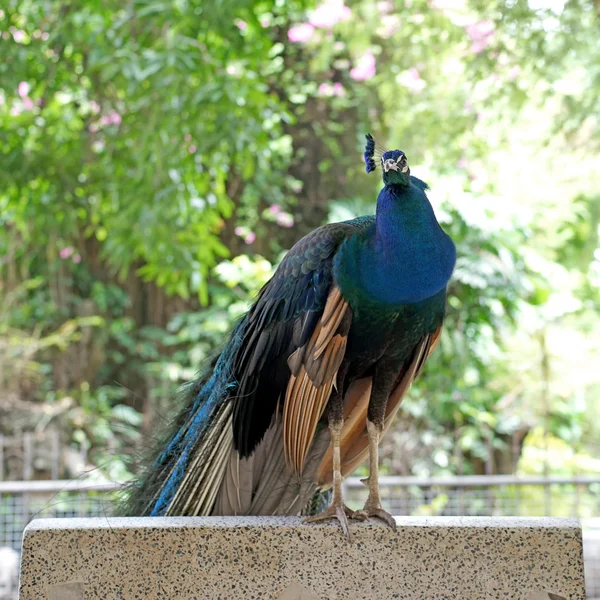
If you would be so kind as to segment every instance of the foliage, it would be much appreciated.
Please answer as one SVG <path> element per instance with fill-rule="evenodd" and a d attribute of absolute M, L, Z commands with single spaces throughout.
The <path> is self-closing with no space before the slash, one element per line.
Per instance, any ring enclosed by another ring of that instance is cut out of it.
<path fill-rule="evenodd" d="M 439 0 L 383 1 L 222 1 L 216 11 L 198 0 L 114 2 L 8 1 L 0 11 L 3 60 L 0 69 L 0 257 L 0 284 L 5 297 L 19 300 L 0 314 L 0 349 L 22 365 L 1 383 L 32 405 L 62 406 L 73 441 L 89 448 L 95 463 L 103 463 L 102 451 L 137 451 L 152 435 L 154 425 L 174 411 L 173 387 L 193 377 L 296 239 L 323 222 L 372 212 L 378 180 L 364 175 L 360 158 L 362 135 L 367 131 L 406 150 L 414 173 L 432 183 L 431 200 L 459 249 L 459 260 L 450 292 L 447 328 L 426 372 L 404 405 L 404 415 L 383 448 L 387 468 L 393 472 L 439 473 L 513 469 L 509 449 L 540 422 L 549 433 L 585 453 L 585 440 L 598 434 L 596 423 L 586 417 L 598 403 L 600 384 L 592 364 L 597 351 L 599 184 L 593 153 L 598 141 L 597 5 L 591 0 L 569 0 L 565 3 Z M 569 363 L 564 340 L 575 340 L 580 351 Z M 23 375 L 31 385 L 14 385 Z M 123 477 L 121 462 L 110 464 Z"/>
<path fill-rule="evenodd" d="M 12 227 L 26 243 L 34 240 L 39 249 L 50 243 L 47 259 L 52 261 L 62 246 L 69 246 L 81 236 L 94 236 L 102 245 L 102 256 L 123 274 L 140 262 L 139 275 L 183 296 L 195 291 L 207 300 L 206 276 L 210 267 L 228 252 L 216 235 L 234 207 L 225 187 L 231 174 L 243 181 L 252 180 L 253 196 L 286 185 L 281 169 L 289 152 L 289 140 L 282 135 L 281 121 L 291 118 L 264 81 L 276 67 L 276 54 L 268 31 L 260 26 L 249 2 L 226 3 L 217 11 L 209 10 L 200 2 L 154 3 L 137 2 L 127 7 L 115 2 L 71 4 L 50 0 L 43 2 L 9 2 L 2 14 L 0 26 L 7 31 L 2 72 L 3 99 L 0 109 L 5 122 L 0 139 L 3 167 L 0 181 L 2 222 Z M 246 31 L 234 26 L 236 16 L 250 19 Z M 279 13 L 276 4 L 265 2 L 261 13 Z"/>
<path fill-rule="evenodd" d="M 158 380 L 162 379 L 169 382 L 166 401 L 163 411 L 177 410 L 170 401 L 170 395 L 174 384 L 182 384 L 189 381 L 195 377 L 199 368 L 222 344 L 235 321 L 245 313 L 250 302 L 270 277 L 274 269 L 267 260 L 260 257 L 253 259 L 241 254 L 230 261 L 222 261 L 214 270 L 216 281 L 210 286 L 212 304 L 206 309 L 189 313 L 179 313 L 169 322 L 166 331 L 155 330 L 156 338 L 167 348 L 168 360 L 158 355 L 159 360 L 147 363 L 147 368 Z"/>
<path fill-rule="evenodd" d="M 18 385 L 38 385 L 47 373 L 47 366 L 39 360 L 39 355 L 53 349 L 63 351 L 71 344 L 77 342 L 81 335 L 81 328 L 93 326 L 97 327 L 102 325 L 102 318 L 95 316 L 86 318 L 70 319 L 64 322 L 55 331 L 45 331 L 39 326 L 30 331 L 16 328 L 23 317 L 23 309 L 29 307 L 22 303 L 26 293 L 39 287 L 43 282 L 39 279 L 26 281 L 10 292 L 0 297 L 0 388 L 9 400 L 12 393 L 18 396 Z"/>

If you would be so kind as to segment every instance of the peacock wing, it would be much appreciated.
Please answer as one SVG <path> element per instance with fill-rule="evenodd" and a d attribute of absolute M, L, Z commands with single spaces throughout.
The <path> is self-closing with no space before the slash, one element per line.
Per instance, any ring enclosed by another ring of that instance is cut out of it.
<path fill-rule="evenodd" d="M 238 385 L 235 391 L 233 414 L 234 446 L 245 456 L 252 452 L 265 433 L 280 404 L 284 404 L 286 397 L 290 399 L 299 397 L 300 389 L 295 388 L 304 382 L 301 372 L 303 366 L 316 388 L 321 389 L 326 378 L 331 378 L 341 342 L 335 335 L 343 320 L 347 318 L 347 305 L 333 281 L 333 259 L 340 243 L 356 229 L 350 223 L 337 223 L 321 227 L 303 238 L 289 251 L 272 278 L 261 291 L 248 315 L 241 345 L 234 362 L 233 373 Z M 291 373 L 295 378 L 296 387 L 287 394 Z"/>
<path fill-rule="evenodd" d="M 338 287 L 334 285 L 329 293 L 324 310 L 307 343 L 295 350 L 288 360 L 291 374 L 286 391 L 283 409 L 283 430 L 284 452 L 288 468 L 298 475 L 302 474 L 306 457 L 316 431 L 317 426 L 329 399 L 332 389 L 336 382 L 337 373 L 345 354 L 348 332 L 350 328 L 352 316 L 350 307 L 343 297 Z"/>
<path fill-rule="evenodd" d="M 352 317 L 350 308 L 335 284 L 333 276 L 333 260 L 341 243 L 365 224 L 351 221 L 323 226 L 302 239 L 289 251 L 271 280 L 262 290 L 247 316 L 240 347 L 233 362 L 233 379 L 238 383 L 231 395 L 233 407 L 232 418 L 233 443 L 230 463 L 224 474 L 223 492 L 218 496 L 216 508 L 221 514 L 259 514 L 281 511 L 282 497 L 295 481 L 302 481 L 309 453 L 316 454 L 313 444 L 318 423 L 326 406 L 346 349 L 346 339 Z M 301 491 L 296 494 L 299 504 L 305 494 Z"/>

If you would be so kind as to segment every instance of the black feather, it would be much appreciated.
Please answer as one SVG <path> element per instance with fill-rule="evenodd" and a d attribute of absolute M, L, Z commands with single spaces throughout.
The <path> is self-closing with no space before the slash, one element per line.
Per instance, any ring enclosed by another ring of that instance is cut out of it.
<path fill-rule="evenodd" d="M 366 138 L 367 142 L 365 146 L 365 151 L 363 155 L 366 166 L 366 172 L 369 173 L 376 169 L 376 164 L 374 160 L 375 146 L 375 141 L 371 134 L 366 134 Z"/>

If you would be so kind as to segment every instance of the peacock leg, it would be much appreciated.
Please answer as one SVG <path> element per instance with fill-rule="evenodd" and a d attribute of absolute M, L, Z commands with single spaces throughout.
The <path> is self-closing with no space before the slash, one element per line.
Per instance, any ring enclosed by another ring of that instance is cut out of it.
<path fill-rule="evenodd" d="M 392 515 L 381 507 L 379 484 L 379 443 L 383 433 L 385 414 L 390 391 L 396 378 L 397 366 L 391 365 L 383 365 L 375 371 L 374 382 L 368 409 L 367 422 L 367 429 L 369 448 L 369 461 L 370 465 L 369 477 L 361 481 L 369 486 L 369 495 L 362 511 L 357 511 L 355 518 L 363 518 L 376 517 L 382 520 L 396 531 L 396 524 Z"/>
<path fill-rule="evenodd" d="M 304 522 L 310 523 L 328 519 L 335 518 L 339 521 L 343 531 L 348 541 L 352 541 L 348 522 L 348 518 L 353 518 L 355 513 L 344 504 L 343 500 L 342 485 L 340 444 L 341 442 L 341 433 L 343 422 L 343 410 L 342 397 L 340 393 L 336 393 L 331 400 L 329 416 L 329 426 L 333 449 L 333 495 L 332 504 L 326 509 L 317 515 L 306 518 Z"/>
<path fill-rule="evenodd" d="M 370 473 L 368 478 L 362 480 L 369 488 L 369 494 L 363 510 L 356 513 L 354 518 L 360 518 L 365 519 L 371 517 L 376 517 L 382 520 L 396 531 L 396 523 L 392 515 L 382 508 L 380 499 L 378 461 L 379 459 L 379 443 L 381 436 L 382 428 L 369 420 L 367 422 L 367 428 L 369 444 Z"/>

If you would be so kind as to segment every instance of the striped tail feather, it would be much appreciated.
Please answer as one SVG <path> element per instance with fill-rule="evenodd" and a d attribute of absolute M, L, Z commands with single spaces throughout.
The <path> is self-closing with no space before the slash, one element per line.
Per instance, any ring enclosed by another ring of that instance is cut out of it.
<path fill-rule="evenodd" d="M 232 405 L 230 398 L 237 386 L 231 372 L 232 359 L 239 349 L 246 324 L 244 318 L 234 329 L 227 345 L 221 353 L 209 366 L 209 372 L 188 388 L 186 405 L 175 420 L 175 429 L 168 438 L 166 443 L 136 487 L 132 491 L 124 509 L 130 514 L 154 516 L 171 515 L 207 515 L 211 514 L 233 444 Z"/>
<path fill-rule="evenodd" d="M 330 442 L 330 435 L 327 426 L 318 431 L 307 457 L 304 471 L 301 476 L 289 469 L 286 460 L 283 446 L 284 442 L 281 418 L 274 417 L 265 435 L 253 453 L 248 457 L 240 458 L 238 451 L 232 448 L 219 493 L 212 514 L 223 515 L 299 515 L 306 507 L 308 502 L 317 490 L 316 472 Z"/>

